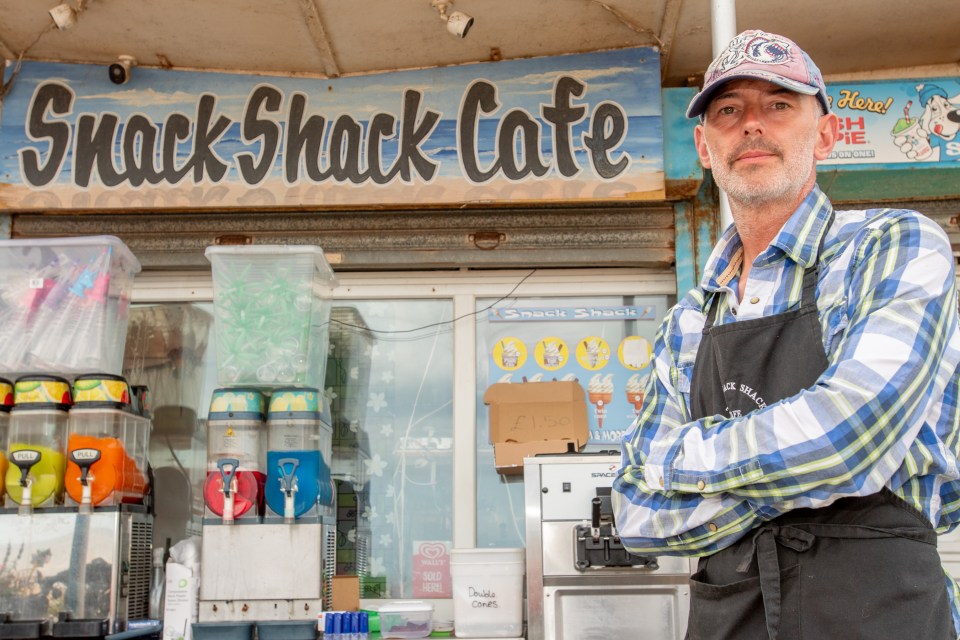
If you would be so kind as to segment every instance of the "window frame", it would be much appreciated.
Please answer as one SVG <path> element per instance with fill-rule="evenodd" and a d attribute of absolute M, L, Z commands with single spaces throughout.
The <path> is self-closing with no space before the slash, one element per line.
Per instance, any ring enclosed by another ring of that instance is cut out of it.
<path fill-rule="evenodd" d="M 477 408 L 477 299 L 500 299 L 504 297 L 553 297 L 594 295 L 609 296 L 676 295 L 676 280 L 673 271 L 633 268 L 561 269 L 528 268 L 490 271 L 466 270 L 403 272 L 336 272 L 337 283 L 332 295 L 335 301 L 389 299 L 452 299 L 455 324 L 453 331 L 454 358 L 453 403 L 453 494 L 457 497 L 453 506 L 453 548 L 476 548 L 476 449 L 477 429 L 485 426 L 476 424 Z M 148 271 L 136 275 L 132 296 L 132 303 L 213 302 L 211 271 Z M 437 599 L 438 612 L 452 606 L 451 600 Z"/>

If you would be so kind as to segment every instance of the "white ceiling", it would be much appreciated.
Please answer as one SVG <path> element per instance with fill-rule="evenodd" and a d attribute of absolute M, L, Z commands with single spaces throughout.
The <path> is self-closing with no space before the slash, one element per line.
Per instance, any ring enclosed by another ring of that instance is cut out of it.
<path fill-rule="evenodd" d="M 464 40 L 448 34 L 430 0 L 66 0 L 72 6 L 81 8 L 77 24 L 68 31 L 55 30 L 48 12 L 59 0 L 0 0 L 0 56 L 10 60 L 23 53 L 25 59 L 110 64 L 120 55 L 133 55 L 140 65 L 290 75 L 333 76 L 559 54 L 642 45 L 660 45 L 665 87 L 696 82 L 711 58 L 710 0 L 457 0 L 448 11 L 458 10 L 474 16 L 476 22 Z M 960 72 L 960 0 L 740 0 L 737 4 L 738 29 L 761 28 L 790 36 L 810 53 L 828 77 L 941 64 L 952 74 Z"/>

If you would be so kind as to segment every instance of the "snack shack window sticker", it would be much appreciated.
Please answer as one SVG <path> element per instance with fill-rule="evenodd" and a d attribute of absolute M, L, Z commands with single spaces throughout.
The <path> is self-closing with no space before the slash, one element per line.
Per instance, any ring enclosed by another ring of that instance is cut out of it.
<path fill-rule="evenodd" d="M 538 306 L 528 305 L 490 309 L 479 330 L 488 368 L 488 383 L 535 383 L 545 381 L 577 381 L 583 389 L 586 401 L 589 432 L 587 444 L 609 446 L 617 443 L 639 413 L 643 398 L 643 387 L 648 374 L 654 336 L 666 306 L 666 297 L 634 298 L 632 305 L 596 304 L 575 305 L 569 300 L 553 305 L 538 300 Z"/>
<path fill-rule="evenodd" d="M 829 159 L 820 165 L 899 165 L 905 163 L 927 164 L 931 163 L 950 164 L 960 160 L 960 78 L 931 78 L 913 81 L 886 81 L 855 83 L 838 83 L 827 85 L 832 108 L 840 120 L 839 140 Z"/>

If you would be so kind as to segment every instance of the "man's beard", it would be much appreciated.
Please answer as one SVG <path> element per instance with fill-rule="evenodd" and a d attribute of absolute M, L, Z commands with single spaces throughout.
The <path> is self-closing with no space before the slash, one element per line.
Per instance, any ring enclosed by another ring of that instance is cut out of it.
<path fill-rule="evenodd" d="M 731 200 L 747 206 L 755 206 L 783 200 L 795 198 L 806 183 L 813 169 L 812 161 L 815 142 L 815 136 L 809 136 L 799 144 L 791 155 L 785 156 L 783 150 L 771 141 L 760 138 L 743 140 L 725 159 L 718 159 L 707 144 L 714 179 Z M 747 167 L 745 171 L 738 173 L 732 168 L 733 160 L 750 150 L 757 150 L 773 154 L 783 160 L 779 167 L 771 167 L 772 173 L 763 171 L 763 167 Z M 749 175 L 755 170 L 759 175 Z"/>

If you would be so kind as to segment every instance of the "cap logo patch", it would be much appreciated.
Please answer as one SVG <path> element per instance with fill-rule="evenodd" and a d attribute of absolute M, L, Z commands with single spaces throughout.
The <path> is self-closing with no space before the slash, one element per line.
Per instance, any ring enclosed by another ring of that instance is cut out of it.
<path fill-rule="evenodd" d="M 790 48 L 789 44 L 780 40 L 765 38 L 767 37 L 756 37 L 747 43 L 745 50 L 745 57 L 752 62 L 762 64 L 781 64 L 790 60 Z"/>
<path fill-rule="evenodd" d="M 782 40 L 764 36 L 755 36 L 751 34 L 741 34 L 737 41 L 731 42 L 721 56 L 715 62 L 708 71 L 708 78 L 715 78 L 740 65 L 745 62 L 776 65 L 785 63 L 791 60 L 790 44 Z"/>

